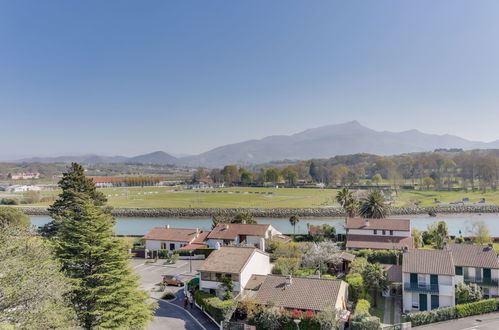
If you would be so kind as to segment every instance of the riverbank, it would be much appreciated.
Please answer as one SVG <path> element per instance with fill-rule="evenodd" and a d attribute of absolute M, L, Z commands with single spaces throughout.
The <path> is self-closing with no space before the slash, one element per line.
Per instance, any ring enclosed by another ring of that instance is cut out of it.
<path fill-rule="evenodd" d="M 301 209 L 279 208 L 272 209 L 252 208 L 114 208 L 112 211 L 113 216 L 120 217 L 170 218 L 181 217 L 210 217 L 218 215 L 227 216 L 231 216 L 241 212 L 250 212 L 254 217 L 273 218 L 288 218 L 292 215 L 297 215 L 301 217 L 307 217 L 320 218 L 343 217 L 344 213 L 342 209 L 338 207 L 331 207 L 327 208 L 305 208 Z M 474 205 L 449 205 L 433 207 L 393 207 L 390 212 L 391 216 L 404 215 L 452 214 L 489 213 L 499 213 L 499 206 L 495 205 Z M 49 215 L 46 207 L 38 207 L 18 206 L 17 208 L 21 210 L 26 214 L 32 216 L 45 216 Z"/>

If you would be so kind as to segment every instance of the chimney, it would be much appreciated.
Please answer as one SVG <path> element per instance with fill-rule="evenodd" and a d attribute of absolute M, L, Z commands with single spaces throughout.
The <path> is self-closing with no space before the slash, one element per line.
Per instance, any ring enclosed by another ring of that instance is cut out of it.
<path fill-rule="evenodd" d="M 170 225 L 168 224 L 164 227 L 167 229 L 171 228 L 170 227 Z"/>
<path fill-rule="evenodd" d="M 365 221 L 365 227 L 369 227 L 369 219 L 366 218 Z"/>
<path fill-rule="evenodd" d="M 448 242 L 446 241 L 444 241 L 443 244 L 443 250 L 449 250 Z"/>
<path fill-rule="evenodd" d="M 487 249 L 489 250 L 493 250 L 493 243 L 488 243 Z"/>
<path fill-rule="evenodd" d="M 288 287 L 292 285 L 292 276 L 290 275 L 288 275 L 285 285 L 285 287 Z"/>
<path fill-rule="evenodd" d="M 405 245 L 403 248 L 403 253 L 407 253 L 409 250 L 408 246 Z"/>
<path fill-rule="evenodd" d="M 216 242 L 215 244 L 215 248 L 216 250 L 220 250 L 221 246 L 219 242 Z"/>

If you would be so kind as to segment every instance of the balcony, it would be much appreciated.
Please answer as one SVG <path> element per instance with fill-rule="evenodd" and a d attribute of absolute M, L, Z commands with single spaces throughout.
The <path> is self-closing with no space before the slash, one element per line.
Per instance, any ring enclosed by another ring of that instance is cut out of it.
<path fill-rule="evenodd" d="M 404 289 L 405 291 L 409 291 L 425 293 L 439 293 L 439 285 L 437 284 L 416 283 L 405 283 L 404 285 Z"/>
<path fill-rule="evenodd" d="M 499 286 L 499 279 L 491 278 L 478 278 L 478 279 L 474 277 L 464 277 L 464 282 L 467 283 L 474 283 L 478 285 L 485 286 Z"/>

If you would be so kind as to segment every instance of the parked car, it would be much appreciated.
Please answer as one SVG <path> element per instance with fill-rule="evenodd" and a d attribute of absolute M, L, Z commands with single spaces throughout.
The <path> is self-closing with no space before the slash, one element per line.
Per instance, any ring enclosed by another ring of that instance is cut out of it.
<path fill-rule="evenodd" d="M 185 284 L 185 280 L 183 276 L 177 275 L 163 275 L 163 282 L 169 285 L 183 286 Z"/>

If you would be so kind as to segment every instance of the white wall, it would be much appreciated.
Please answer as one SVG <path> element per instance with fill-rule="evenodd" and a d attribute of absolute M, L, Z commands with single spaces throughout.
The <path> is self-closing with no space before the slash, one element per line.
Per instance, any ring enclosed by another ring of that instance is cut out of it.
<path fill-rule="evenodd" d="M 161 243 L 166 243 L 166 250 L 170 250 L 170 245 L 171 243 L 175 244 L 175 250 L 179 249 L 183 246 L 188 245 L 188 243 L 186 242 L 165 241 L 154 240 L 146 240 L 146 244 L 145 245 L 147 250 L 160 250 L 161 248 Z"/>
<path fill-rule="evenodd" d="M 252 274 L 263 275 L 267 275 L 271 272 L 271 268 L 269 256 L 261 252 L 256 251 L 243 269 L 240 275 L 240 282 L 243 289 L 250 278 Z"/>
<path fill-rule="evenodd" d="M 382 235 L 382 230 L 377 230 L 377 234 L 374 236 L 384 236 L 382 237 L 388 236 L 388 237 L 392 236 L 403 237 L 407 237 L 411 236 L 409 231 L 398 231 L 394 230 L 392 235 L 390 235 L 390 231 L 389 230 L 385 230 L 385 235 Z M 369 235 L 373 236 L 374 234 L 373 229 L 366 230 L 360 229 L 349 229 L 347 234 L 358 235 Z"/>

